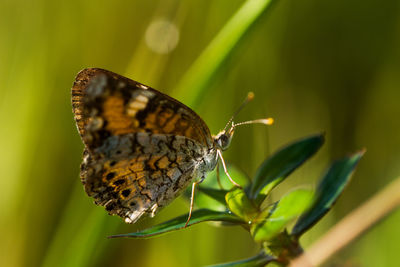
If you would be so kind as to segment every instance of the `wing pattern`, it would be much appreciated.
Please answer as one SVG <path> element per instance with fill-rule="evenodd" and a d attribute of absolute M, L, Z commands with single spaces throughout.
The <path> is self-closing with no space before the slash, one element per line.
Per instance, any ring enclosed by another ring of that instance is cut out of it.
<path fill-rule="evenodd" d="M 171 201 L 198 176 L 204 173 L 204 157 L 213 147 L 213 142 L 208 128 L 199 116 L 183 104 L 151 88 L 111 72 L 100 69 L 85 69 L 78 74 L 72 90 L 72 104 L 78 130 L 85 145 L 84 158 L 81 167 L 81 179 L 87 194 L 94 198 L 96 204 L 104 206 L 109 213 L 121 216 L 129 223 L 134 223 L 144 214 L 154 215 L 158 208 L 166 205 Z"/>
<path fill-rule="evenodd" d="M 200 144 L 209 148 L 213 146 L 212 138 L 208 127 L 198 115 L 188 107 L 174 99 L 154 89 L 114 73 L 100 69 L 85 69 L 77 75 L 72 91 L 72 103 L 78 130 L 89 151 L 100 146 L 110 136 L 130 133 L 143 132 L 178 135 L 187 137 L 196 141 Z"/>
<path fill-rule="evenodd" d="M 94 198 L 96 204 L 104 206 L 110 214 L 116 214 L 124 218 L 126 222 L 133 223 L 145 213 L 154 215 L 158 208 L 163 207 L 178 196 L 180 192 L 190 184 L 194 177 L 198 175 L 198 167 L 201 162 L 201 155 L 207 151 L 188 138 L 179 136 L 144 133 L 143 132 L 112 137 L 93 155 L 86 150 L 84 154 L 84 161 L 81 167 L 81 177 L 87 194 Z"/>

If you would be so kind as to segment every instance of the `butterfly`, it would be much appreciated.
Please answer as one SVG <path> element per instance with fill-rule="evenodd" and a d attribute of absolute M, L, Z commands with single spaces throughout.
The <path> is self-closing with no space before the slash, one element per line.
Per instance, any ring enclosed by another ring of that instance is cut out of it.
<path fill-rule="evenodd" d="M 192 195 L 189 215 L 186 225 L 189 221 L 193 207 L 193 198 L 196 186 L 203 181 L 207 173 L 215 169 L 220 159 L 228 177 L 234 185 L 239 186 L 229 175 L 221 153 L 229 147 L 236 126 L 251 123 L 272 124 L 272 119 L 263 119 L 234 124 L 232 117 L 223 131 L 213 137 L 204 121 L 191 109 L 177 100 L 150 87 L 107 70 L 96 68 L 87 68 L 78 73 L 72 88 L 72 104 L 74 116 L 79 133 L 84 144 L 83 161 L 81 165 L 80 176 L 87 195 L 94 199 L 95 204 L 103 206 L 109 214 L 123 217 L 126 223 L 134 223 L 144 215 L 154 216 L 160 208 L 167 205 L 192 183 Z M 252 99 L 253 95 L 249 94 L 244 104 Z"/>

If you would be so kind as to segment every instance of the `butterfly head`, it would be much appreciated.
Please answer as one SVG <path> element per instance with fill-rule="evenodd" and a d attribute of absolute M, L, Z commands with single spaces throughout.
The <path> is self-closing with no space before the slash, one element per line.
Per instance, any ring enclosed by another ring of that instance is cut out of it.
<path fill-rule="evenodd" d="M 249 102 L 254 98 L 254 94 L 251 92 L 249 92 L 246 98 L 243 103 L 242 103 L 228 122 L 223 130 L 214 137 L 214 141 L 217 148 L 223 151 L 225 151 L 229 146 L 231 142 L 234 133 L 235 127 L 242 125 L 249 124 L 255 124 L 259 123 L 261 124 L 270 125 L 273 123 L 273 119 L 271 118 L 262 119 L 247 121 L 235 124 L 233 121 L 235 117 L 245 105 Z M 231 125 L 232 126 L 228 129 L 229 125 Z"/>
<path fill-rule="evenodd" d="M 215 143 L 218 149 L 225 151 L 229 146 L 231 142 L 233 136 L 234 130 L 233 124 L 231 129 L 227 131 L 225 130 L 222 131 L 214 137 Z"/>
<path fill-rule="evenodd" d="M 273 124 L 273 118 L 266 118 L 264 119 L 260 119 L 242 122 L 236 124 L 232 122 L 232 126 L 228 130 L 224 130 L 217 134 L 214 138 L 217 148 L 223 151 L 225 151 L 229 146 L 231 142 L 234 133 L 235 127 L 242 125 L 249 124 L 260 124 L 269 125 Z"/>

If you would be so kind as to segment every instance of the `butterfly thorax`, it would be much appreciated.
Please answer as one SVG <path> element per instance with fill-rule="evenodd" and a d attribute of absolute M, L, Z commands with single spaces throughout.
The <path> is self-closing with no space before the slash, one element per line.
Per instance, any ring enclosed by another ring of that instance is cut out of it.
<path fill-rule="evenodd" d="M 217 150 L 225 151 L 229 146 L 234 132 L 232 129 L 228 131 L 223 130 L 215 136 L 213 136 L 213 146 L 206 152 L 200 157 L 197 159 L 199 163 L 196 168 L 197 169 L 197 173 L 196 177 L 201 178 L 206 176 L 206 173 L 211 171 L 215 169 L 218 159 Z"/>
<path fill-rule="evenodd" d="M 211 171 L 215 169 L 218 159 L 217 152 L 216 148 L 210 148 L 203 156 L 196 159 L 198 163 L 196 167 L 196 172 L 195 177 L 199 179 L 200 178 L 206 177 L 206 174 Z"/>

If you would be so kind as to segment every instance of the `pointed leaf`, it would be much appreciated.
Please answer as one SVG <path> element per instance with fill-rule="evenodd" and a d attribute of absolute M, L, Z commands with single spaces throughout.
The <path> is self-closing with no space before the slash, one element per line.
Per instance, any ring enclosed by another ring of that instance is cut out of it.
<path fill-rule="evenodd" d="M 184 229 L 188 216 L 187 214 L 175 218 L 171 220 L 152 227 L 135 233 L 122 234 L 118 235 L 110 236 L 110 238 L 126 237 L 131 238 L 148 238 L 160 235 L 169 232 Z M 189 222 L 188 227 L 195 224 L 207 221 L 216 221 L 227 222 L 235 224 L 241 224 L 245 223 L 244 221 L 235 215 L 229 212 L 221 212 L 204 209 L 193 211 L 191 218 Z"/>
<path fill-rule="evenodd" d="M 291 144 L 278 151 L 263 162 L 259 168 L 254 178 L 250 194 L 250 199 L 256 199 L 256 204 L 261 204 L 261 203 L 272 189 L 281 182 L 292 172 L 318 151 L 324 141 L 324 136 L 320 134 L 319 135 L 311 136 Z"/>
<path fill-rule="evenodd" d="M 365 151 L 363 150 L 351 156 L 344 158 L 333 163 L 318 185 L 316 194 L 311 208 L 300 217 L 293 229 L 291 234 L 295 236 L 299 237 L 319 220 L 328 212 L 342 192 L 345 187 L 348 183 L 354 170 Z"/>
<path fill-rule="evenodd" d="M 266 241 L 270 240 L 283 231 L 287 225 L 303 212 L 309 207 L 312 201 L 313 191 L 305 189 L 299 189 L 289 193 L 282 197 L 274 209 L 270 213 L 266 218 L 257 218 L 257 220 L 261 220 L 261 222 L 256 222 L 252 225 L 251 229 L 251 233 L 255 241 Z"/>
<path fill-rule="evenodd" d="M 255 206 L 248 198 L 245 192 L 240 188 L 236 188 L 231 191 L 227 193 L 225 197 L 227 205 L 232 212 L 247 221 L 251 220 L 258 213 L 258 209 Z"/>
<path fill-rule="evenodd" d="M 208 266 L 209 267 L 228 267 L 232 266 L 237 267 L 262 267 L 271 262 L 277 260 L 273 256 L 269 255 L 262 251 L 257 255 L 253 257 L 246 259 L 234 262 L 232 262 L 220 264 Z"/>

